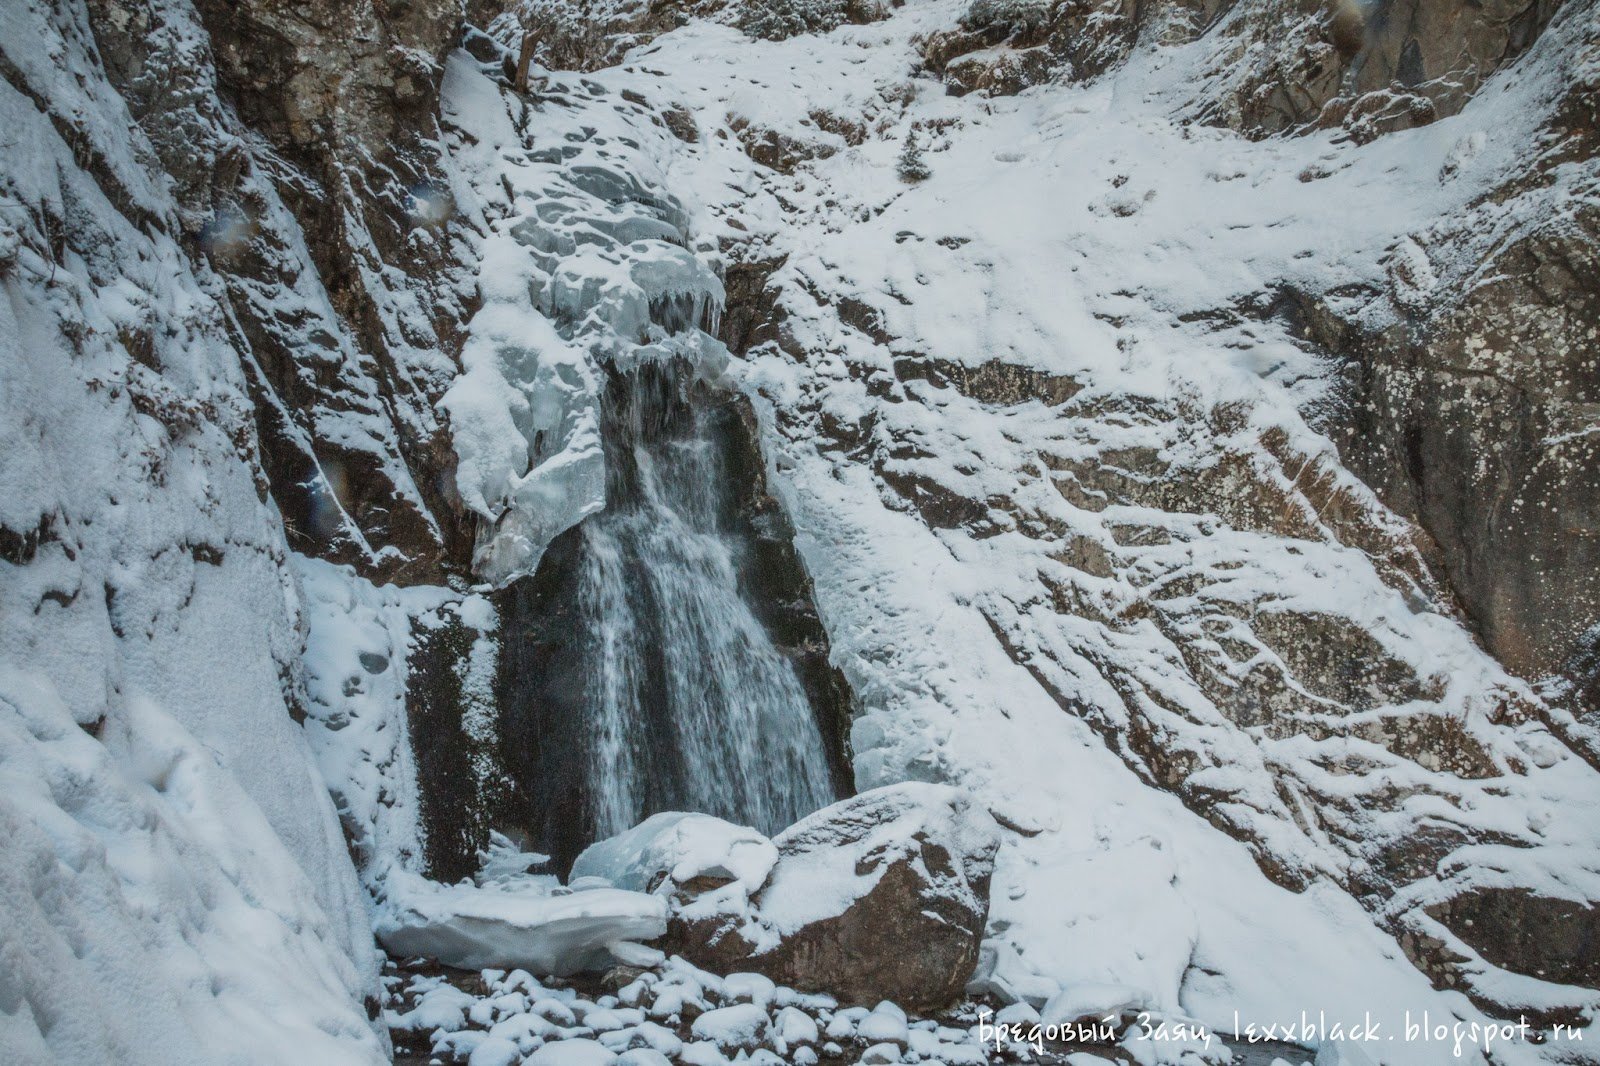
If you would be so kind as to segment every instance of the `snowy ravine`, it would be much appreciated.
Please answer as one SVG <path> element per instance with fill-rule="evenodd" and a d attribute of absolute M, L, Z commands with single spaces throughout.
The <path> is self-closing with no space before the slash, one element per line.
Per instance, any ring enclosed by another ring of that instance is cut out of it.
<path fill-rule="evenodd" d="M 714 606 L 749 693 L 740 737 L 699 722 L 702 771 L 751 752 L 789 765 L 725 767 L 696 783 L 777 822 L 828 801 L 823 739 L 696 500 L 654 498 L 641 516 L 608 512 L 607 380 L 645 364 L 751 403 L 767 479 L 804 562 L 833 663 L 850 685 L 855 788 L 915 780 L 956 784 L 1005 827 L 974 995 L 1023 1019 L 1046 1001 L 1135 1010 L 1220 1030 L 1323 1012 L 1401 1033 L 1407 1018 L 1574 1020 L 1588 1038 L 1497 1049 L 1493 1062 L 1600 1062 L 1599 997 L 1583 945 L 1600 892 L 1600 742 L 1543 686 L 1508 673 L 1469 631 L 1420 534 L 1347 469 L 1331 439 L 1341 400 L 1336 371 L 1276 303 L 1282 292 L 1347 293 L 1387 283 L 1421 303 L 1440 287 L 1423 236 L 1475 211 L 1503 236 L 1595 196 L 1594 158 L 1485 208 L 1486 196 L 1536 150 L 1566 87 L 1600 72 L 1596 4 L 1570 1 L 1521 59 L 1495 74 L 1458 115 L 1361 143 L 1326 131 L 1260 141 L 1194 123 L 1215 84 L 1216 42 L 1143 47 L 1099 79 L 956 97 L 920 68 L 924 40 L 961 19 L 966 0 L 913 0 L 877 21 L 774 42 L 750 39 L 714 9 L 584 75 L 534 69 L 534 93 L 515 92 L 488 36 L 442 60 L 397 45 L 388 60 L 439 89 L 420 181 L 399 178 L 359 143 L 339 185 L 247 123 L 190 0 L 152 0 L 139 11 L 146 67 L 110 72 L 101 40 L 130 26 L 123 2 L 0 0 L 0 854 L 0 1059 L 8 1063 L 385 1062 L 391 1024 L 475 1061 L 513 1061 L 548 1040 L 546 1062 L 612 1063 L 614 1032 L 654 1025 L 626 1063 L 720 1065 L 741 1052 L 814 1064 L 820 1024 L 863 1061 L 988 1062 L 961 1027 L 696 972 L 637 947 L 666 928 L 656 896 L 496 870 L 520 856 L 500 838 L 476 881 L 447 883 L 427 861 L 439 794 L 460 805 L 456 851 L 539 820 L 503 751 L 504 588 L 533 574 L 559 537 L 584 537 L 596 569 L 649 519 L 699 522 L 672 543 L 682 559 L 684 615 Z M 490 970 L 476 999 L 430 976 L 384 981 L 375 934 L 397 956 L 428 954 L 472 969 L 509 944 L 546 974 L 635 962 L 650 973 L 606 997 Z M 620 734 L 643 711 L 619 697 L 583 754 L 617 804 L 596 822 L 607 832 L 646 812 Z M 432 640 L 461 647 L 446 669 L 462 773 L 430 781 L 433 735 L 415 736 Z M 1396 1066 L 1463 1061 L 1450 1042 L 1388 1042 L 1344 1051 Z M 726 1014 L 688 1058 L 663 988 Z M 435 273 L 401 271 L 364 208 L 412 220 L 407 249 Z M 354 261 L 329 272 L 306 206 L 337 216 Z M 896 165 L 914 128 L 931 176 L 909 184 Z M 1222 1061 L 1178 1041 L 1137 1051 L 1151 1061 Z M 602 573 L 609 611 L 623 617 L 627 580 Z M 194 188 L 187 152 L 229 196 Z"/>

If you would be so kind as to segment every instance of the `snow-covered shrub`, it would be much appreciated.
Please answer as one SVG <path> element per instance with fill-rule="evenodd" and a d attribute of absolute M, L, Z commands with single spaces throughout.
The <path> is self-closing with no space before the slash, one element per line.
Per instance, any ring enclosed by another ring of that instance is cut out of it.
<path fill-rule="evenodd" d="M 960 20 L 961 28 L 970 31 L 996 31 L 995 36 L 1006 38 L 1017 36 L 1033 37 L 1043 32 L 1048 26 L 1055 6 L 1052 0 L 973 0 Z"/>
<path fill-rule="evenodd" d="M 743 32 L 753 37 L 776 41 L 806 33 L 829 32 L 845 22 L 849 13 L 847 0 L 747 0 L 740 15 L 738 25 Z"/>
<path fill-rule="evenodd" d="M 897 162 L 897 173 L 902 180 L 912 183 L 923 181 L 931 176 L 931 171 L 923 157 L 923 151 L 917 140 L 916 131 L 913 129 L 908 133 L 901 153 Z"/>

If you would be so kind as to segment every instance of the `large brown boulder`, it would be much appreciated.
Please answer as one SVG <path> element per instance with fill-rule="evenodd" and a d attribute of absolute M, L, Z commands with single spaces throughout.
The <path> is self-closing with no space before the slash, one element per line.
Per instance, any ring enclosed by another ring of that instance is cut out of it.
<path fill-rule="evenodd" d="M 999 831 L 992 817 L 956 788 L 922 783 L 907 783 L 873 790 L 819 811 L 776 836 L 777 860 L 761 887 L 749 893 L 736 882 L 714 887 L 705 881 L 667 888 L 675 897 L 665 948 L 715 972 L 754 971 L 793 988 L 826 992 L 848 1002 L 875 1003 L 886 998 L 909 1008 L 934 1007 L 958 998 L 974 969 L 988 914 L 988 891 Z"/>

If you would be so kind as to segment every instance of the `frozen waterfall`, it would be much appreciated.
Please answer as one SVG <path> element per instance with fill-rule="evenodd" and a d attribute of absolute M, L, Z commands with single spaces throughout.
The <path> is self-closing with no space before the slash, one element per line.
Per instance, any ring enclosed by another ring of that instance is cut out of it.
<path fill-rule="evenodd" d="M 587 844 L 667 808 L 709 813 L 771 832 L 851 791 L 843 737 L 849 726 L 849 688 L 827 660 L 828 645 L 785 519 L 770 496 L 747 402 L 728 381 L 729 353 L 715 338 L 725 296 L 712 244 L 692 242 L 683 205 L 639 176 L 653 171 L 622 142 L 596 141 L 594 159 L 555 170 L 544 163 L 514 172 L 524 186 L 509 217 L 495 224 L 480 281 L 485 296 L 463 361 L 470 367 L 448 396 L 461 499 L 479 516 L 473 571 L 494 586 L 500 621 L 498 759 L 515 787 L 494 819 L 564 866 Z"/>

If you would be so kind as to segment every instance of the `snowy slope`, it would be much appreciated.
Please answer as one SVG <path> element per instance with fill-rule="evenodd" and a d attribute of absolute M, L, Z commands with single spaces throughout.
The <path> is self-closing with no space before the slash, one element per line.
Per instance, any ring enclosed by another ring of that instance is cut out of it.
<path fill-rule="evenodd" d="M 377 966 L 367 911 L 330 802 L 291 705 L 301 641 L 298 594 L 277 512 L 265 495 L 245 374 L 220 280 L 189 249 L 173 188 L 147 139 L 105 79 L 82 5 L 20 2 L 0 6 L 0 123 L 7 146 L 0 174 L 0 401 L 0 513 L 5 552 L 0 567 L 0 806 L 5 852 L 0 929 L 0 1058 L 17 1063 L 218 1061 L 216 1047 L 231 1061 L 382 1061 L 386 1039 L 372 1029 L 362 1001 L 375 997 Z"/>

